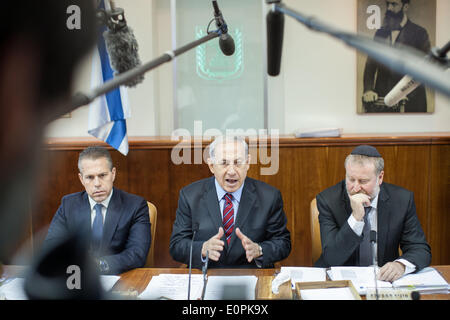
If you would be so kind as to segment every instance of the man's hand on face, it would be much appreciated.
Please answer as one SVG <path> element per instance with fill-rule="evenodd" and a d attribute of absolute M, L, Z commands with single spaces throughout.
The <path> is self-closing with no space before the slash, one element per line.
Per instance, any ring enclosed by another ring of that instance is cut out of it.
<path fill-rule="evenodd" d="M 370 197 L 366 194 L 362 193 L 358 193 L 349 197 L 350 199 L 350 204 L 352 209 L 352 213 L 354 217 L 357 221 L 362 221 L 364 218 L 365 212 L 363 207 L 370 206 L 371 202 Z"/>

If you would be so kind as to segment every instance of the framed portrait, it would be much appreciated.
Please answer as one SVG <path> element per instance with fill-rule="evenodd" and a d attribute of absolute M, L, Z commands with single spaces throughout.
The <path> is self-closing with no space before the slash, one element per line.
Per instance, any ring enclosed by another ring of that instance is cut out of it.
<path fill-rule="evenodd" d="M 424 56 L 435 46 L 436 30 L 436 0 L 357 0 L 357 30 L 358 34 L 364 35 L 392 46 L 407 46 L 412 47 L 423 52 Z M 358 52 L 357 57 L 357 113 L 361 114 L 382 113 L 433 113 L 435 105 L 434 91 L 422 85 L 418 87 L 394 106 L 387 106 L 384 102 L 384 98 L 404 76 L 393 71 L 362 53 Z"/>

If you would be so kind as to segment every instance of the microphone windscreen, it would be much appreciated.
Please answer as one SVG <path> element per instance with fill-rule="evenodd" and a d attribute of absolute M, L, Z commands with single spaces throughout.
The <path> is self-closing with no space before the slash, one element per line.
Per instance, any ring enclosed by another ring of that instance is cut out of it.
<path fill-rule="evenodd" d="M 233 55 L 235 51 L 235 44 L 233 39 L 228 33 L 226 34 L 222 34 L 219 38 L 219 45 L 224 55 L 229 56 Z"/>
<path fill-rule="evenodd" d="M 267 53 L 268 63 L 267 67 L 269 76 L 275 76 L 279 75 L 280 71 L 281 63 L 282 49 L 284 29 L 284 14 L 280 12 L 276 11 L 271 11 L 266 15 L 267 31 Z"/>
<path fill-rule="evenodd" d="M 104 37 L 108 53 L 109 54 L 112 68 L 119 74 L 135 68 L 141 64 L 141 62 L 138 53 L 138 43 L 130 27 L 127 26 L 115 32 L 110 30 L 105 31 L 103 35 Z M 124 84 L 129 87 L 133 87 L 142 82 L 145 76 L 141 75 Z"/>

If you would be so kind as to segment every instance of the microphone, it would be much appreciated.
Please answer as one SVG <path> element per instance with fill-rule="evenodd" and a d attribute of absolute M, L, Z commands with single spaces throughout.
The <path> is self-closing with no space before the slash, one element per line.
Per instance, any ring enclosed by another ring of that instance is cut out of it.
<path fill-rule="evenodd" d="M 397 104 L 401 100 L 403 99 L 414 90 L 422 84 L 420 82 L 407 75 L 405 75 L 384 98 L 384 102 L 387 106 L 391 107 Z M 447 52 L 450 50 L 450 40 L 442 49 L 436 48 L 431 49 L 431 51 L 425 58 L 426 60 L 435 61 L 448 66 L 448 60 L 446 57 Z"/>
<path fill-rule="evenodd" d="M 101 22 L 107 26 L 107 30 L 103 33 L 112 68 L 116 71 L 117 75 L 135 68 L 141 65 L 141 61 L 138 54 L 138 44 L 131 28 L 127 24 L 124 14 L 124 9 L 115 7 L 114 1 L 110 1 L 111 10 L 101 10 L 98 12 L 98 16 Z M 140 75 L 123 84 L 129 87 L 134 87 L 143 81 L 144 75 Z"/>
<path fill-rule="evenodd" d="M 217 28 L 220 29 L 219 44 L 220 48 L 224 55 L 229 56 L 233 55 L 235 50 L 235 44 L 233 39 L 228 33 L 228 29 L 227 25 L 219 8 L 216 0 L 213 0 L 212 2 L 214 9 L 214 15 Z"/>
<path fill-rule="evenodd" d="M 269 76 L 278 76 L 280 72 L 282 51 L 283 38 L 284 30 L 284 14 L 280 12 L 275 10 L 274 6 L 268 13 L 266 17 L 267 33 L 267 68 Z M 279 3 L 280 0 L 276 1 L 268 1 L 268 3 Z"/>
<path fill-rule="evenodd" d="M 209 252 L 207 249 L 206 255 L 206 259 L 204 264 L 202 268 L 203 276 L 203 287 L 201 296 L 201 300 L 204 300 L 205 292 L 206 292 L 207 280 L 207 274 L 209 258 Z"/>
<path fill-rule="evenodd" d="M 375 230 L 371 230 L 370 233 L 370 240 L 372 247 L 372 264 L 374 272 L 375 290 L 375 297 L 377 301 L 379 298 L 378 290 L 377 275 L 376 269 L 377 265 L 377 254 L 375 245 L 376 243 L 377 233 Z"/>
<path fill-rule="evenodd" d="M 188 295 L 187 300 L 190 300 L 191 282 L 192 268 L 192 255 L 193 243 L 195 238 L 196 232 L 197 232 L 199 227 L 198 224 L 199 223 L 194 223 L 193 228 L 193 234 L 190 246 L 189 265 L 188 287 Z"/>

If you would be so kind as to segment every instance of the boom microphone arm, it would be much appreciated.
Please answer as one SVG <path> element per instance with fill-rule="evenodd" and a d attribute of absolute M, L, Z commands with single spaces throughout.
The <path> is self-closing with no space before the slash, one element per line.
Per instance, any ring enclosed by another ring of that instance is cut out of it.
<path fill-rule="evenodd" d="M 304 15 L 281 4 L 281 1 L 266 0 L 267 4 L 272 4 L 272 10 L 278 11 L 290 16 L 310 29 L 316 31 L 325 33 L 341 40 L 348 45 L 366 54 L 375 60 L 395 71 L 402 74 L 407 74 L 418 81 L 450 97 L 450 74 L 445 72 L 444 68 L 423 58 L 423 53 L 419 53 L 412 49 L 397 48 L 391 47 L 384 43 L 378 42 L 363 36 L 342 31 L 332 26 L 326 24 L 313 17 Z"/>

